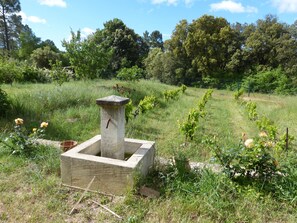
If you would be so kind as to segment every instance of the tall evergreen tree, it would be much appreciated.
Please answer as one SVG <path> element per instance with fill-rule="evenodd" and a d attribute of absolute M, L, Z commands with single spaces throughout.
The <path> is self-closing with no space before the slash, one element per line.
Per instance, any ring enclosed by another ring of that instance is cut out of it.
<path fill-rule="evenodd" d="M 16 14 L 20 12 L 21 8 L 19 0 L 0 0 L 0 33 L 1 37 L 0 40 L 1 44 L 0 45 L 5 53 L 5 51 L 7 51 L 9 55 L 10 54 L 12 50 L 16 48 L 18 44 L 16 41 L 22 28 L 21 18 L 22 17 Z"/>

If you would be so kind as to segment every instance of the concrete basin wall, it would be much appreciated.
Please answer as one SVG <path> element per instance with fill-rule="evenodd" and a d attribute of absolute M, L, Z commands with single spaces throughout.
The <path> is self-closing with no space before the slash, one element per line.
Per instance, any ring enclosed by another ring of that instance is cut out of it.
<path fill-rule="evenodd" d="M 91 190 L 95 190 L 106 193 L 118 195 L 123 195 L 134 186 L 134 178 L 135 174 L 139 174 L 144 177 L 154 165 L 155 143 L 151 141 L 149 141 L 125 138 L 124 142 L 125 152 L 131 154 L 132 154 L 128 160 L 121 160 L 98 156 L 100 152 L 101 136 L 98 135 L 66 152 L 61 155 L 61 171 L 62 183 L 69 186 L 79 187 L 83 189 L 87 187 L 87 186 L 95 175 L 95 179 L 90 188 Z"/>

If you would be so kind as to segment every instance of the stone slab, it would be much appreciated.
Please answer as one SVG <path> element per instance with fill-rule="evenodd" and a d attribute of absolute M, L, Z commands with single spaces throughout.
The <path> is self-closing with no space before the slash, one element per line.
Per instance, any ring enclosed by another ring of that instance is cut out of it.
<path fill-rule="evenodd" d="M 66 152 L 61 155 L 61 173 L 62 183 L 65 185 L 77 187 L 85 189 L 94 176 L 96 177 L 90 189 L 110 194 L 119 195 L 123 195 L 134 186 L 134 179 L 135 175 L 145 176 L 152 167 L 153 169 L 155 150 L 155 142 L 149 141 L 125 138 L 124 142 L 125 152 L 132 154 L 128 160 L 121 160 L 98 156 L 100 152 L 101 138 L 101 134 L 94 137 Z"/>

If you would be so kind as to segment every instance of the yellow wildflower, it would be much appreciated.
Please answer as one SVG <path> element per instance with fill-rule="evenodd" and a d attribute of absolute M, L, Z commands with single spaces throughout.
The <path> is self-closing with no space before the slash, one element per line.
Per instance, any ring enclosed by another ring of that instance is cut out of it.
<path fill-rule="evenodd" d="M 261 131 L 259 134 L 260 137 L 267 137 L 268 136 L 266 132 L 265 131 Z"/>
<path fill-rule="evenodd" d="M 16 126 L 17 125 L 22 125 L 23 123 L 23 119 L 19 118 L 15 119 Z"/>
<path fill-rule="evenodd" d="M 266 142 L 265 142 L 264 146 L 266 147 L 270 147 L 271 148 L 275 146 L 275 143 L 272 141 L 268 141 Z"/>
<path fill-rule="evenodd" d="M 37 130 L 37 128 L 33 128 L 33 129 L 34 134 Z"/>
<path fill-rule="evenodd" d="M 252 148 L 254 145 L 254 143 L 253 139 L 247 139 L 244 143 L 244 144 L 246 147 L 247 148 Z"/>
<path fill-rule="evenodd" d="M 42 128 L 46 128 L 48 126 L 48 122 L 42 122 L 40 126 Z"/>
<path fill-rule="evenodd" d="M 245 141 L 247 140 L 247 134 L 244 132 L 242 132 L 242 140 Z"/>

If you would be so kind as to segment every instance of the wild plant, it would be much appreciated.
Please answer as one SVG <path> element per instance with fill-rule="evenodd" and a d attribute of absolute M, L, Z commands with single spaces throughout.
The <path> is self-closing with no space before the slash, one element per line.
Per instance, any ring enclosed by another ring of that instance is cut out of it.
<path fill-rule="evenodd" d="M 279 162 L 274 155 L 276 149 L 276 143 L 270 139 L 267 135 L 262 132 L 257 138 L 251 139 L 242 140 L 237 148 L 224 149 L 217 147 L 214 148 L 215 157 L 220 163 L 223 167 L 228 176 L 234 179 L 240 178 L 241 179 L 254 180 L 252 179 L 268 180 L 280 173 L 281 169 L 279 165 Z"/>
<path fill-rule="evenodd" d="M 255 102 L 250 102 L 252 101 L 246 103 L 246 107 L 248 111 L 248 117 L 249 119 L 254 121 L 255 120 L 259 117 L 258 116 L 256 109 L 257 107 Z"/>
<path fill-rule="evenodd" d="M 8 137 L 3 141 L 0 141 L 3 144 L 10 150 L 11 154 L 21 156 L 27 156 L 27 157 L 32 155 L 36 149 L 38 145 L 37 139 L 43 136 L 48 125 L 47 121 L 41 123 L 39 128 L 34 128 L 30 131 L 28 132 L 24 125 L 24 120 L 20 118 L 16 118 L 18 119 L 15 119 L 14 132 L 10 133 Z"/>
<path fill-rule="evenodd" d="M 163 92 L 165 93 L 163 93 L 165 101 L 169 101 L 170 99 L 174 100 L 177 99 L 178 95 L 179 97 L 179 93 L 181 89 L 178 89 L 174 90 L 167 90 Z"/>
<path fill-rule="evenodd" d="M 156 103 L 157 101 L 155 96 L 145 96 L 144 99 L 143 99 L 139 102 L 138 107 L 140 113 L 144 113 L 149 110 L 153 109 L 156 105 Z"/>
<path fill-rule="evenodd" d="M 205 105 L 211 96 L 213 91 L 214 90 L 209 89 L 203 96 L 199 102 L 197 108 L 192 109 L 189 113 L 185 121 L 183 122 L 178 121 L 179 127 L 180 132 L 184 135 L 185 135 L 186 140 L 188 139 L 193 140 L 194 134 L 197 128 L 198 128 L 199 118 L 204 118 L 206 114 L 205 109 Z"/>
<path fill-rule="evenodd" d="M 7 93 L 3 90 L 2 90 L 0 86 L 0 117 L 5 115 L 7 111 L 8 111 L 10 106 L 10 102 L 9 102 Z"/>
<path fill-rule="evenodd" d="M 181 84 L 180 90 L 183 92 L 181 93 L 185 93 L 186 89 L 187 91 L 187 86 L 183 84 L 182 86 Z"/>
<path fill-rule="evenodd" d="M 237 100 L 243 95 L 244 91 L 244 89 L 242 88 L 240 89 L 234 93 L 234 99 Z"/>

